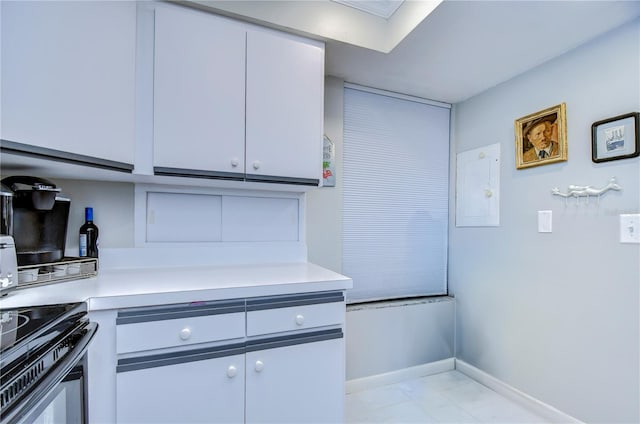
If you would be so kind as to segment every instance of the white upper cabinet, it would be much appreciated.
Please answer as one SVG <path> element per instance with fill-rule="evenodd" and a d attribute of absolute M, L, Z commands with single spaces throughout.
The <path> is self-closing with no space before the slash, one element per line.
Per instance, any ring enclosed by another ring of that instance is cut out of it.
<path fill-rule="evenodd" d="M 323 104 L 324 92 L 324 48 L 321 44 L 274 32 L 254 30 L 247 33 L 247 77 L 246 142 L 247 178 L 278 176 L 287 176 L 299 179 L 321 179 L 322 165 Z"/>
<path fill-rule="evenodd" d="M 318 185 L 322 174 L 322 151 L 324 76 L 324 44 L 174 5 L 156 5 L 155 10 L 153 109 L 153 168 L 156 175 L 173 175 L 310 185 Z"/>
<path fill-rule="evenodd" d="M 1 139 L 22 145 L 70 153 L 76 155 L 128 164 L 134 164 L 135 104 L 136 12 L 135 2 L 124 1 L 110 2 L 56 2 L 2 1 L 1 33 L 2 37 L 1 117 L 2 121 Z"/>
<path fill-rule="evenodd" d="M 217 185 L 216 179 L 287 184 L 282 190 L 291 190 L 293 186 L 318 186 L 322 176 L 322 154 L 324 79 L 324 47 L 322 43 L 168 2 L 105 1 L 1 1 L 1 149 L 6 170 L 13 166 L 40 168 L 34 156 L 47 165 L 51 177 L 136 180 L 155 175 L 197 177 L 199 182 L 185 179 L 185 184 Z M 129 172 L 130 176 L 86 172 L 86 167 L 69 170 L 54 165 L 59 161 Z"/>
<path fill-rule="evenodd" d="M 210 176 L 223 176 L 233 172 L 242 178 L 244 173 L 245 89 L 245 29 L 231 21 L 201 12 L 171 7 L 157 7 L 155 13 L 154 118 L 154 167 L 180 169 L 188 173 L 197 173 Z"/>

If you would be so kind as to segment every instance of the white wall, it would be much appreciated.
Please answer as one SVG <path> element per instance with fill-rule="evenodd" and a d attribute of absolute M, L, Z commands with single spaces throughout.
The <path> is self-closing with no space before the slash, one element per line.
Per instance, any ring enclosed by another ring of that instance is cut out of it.
<path fill-rule="evenodd" d="M 591 124 L 599 120 L 634 111 L 640 111 L 640 21 L 635 21 L 455 107 L 452 150 L 456 153 L 493 143 L 501 143 L 502 158 L 501 181 L 501 222 L 499 228 L 455 228 L 455 174 L 451 180 L 449 287 L 457 301 L 456 330 L 456 356 L 534 397 L 586 422 L 640 422 L 640 320 L 639 295 L 640 245 L 619 244 L 619 213 L 640 213 L 640 157 L 598 164 L 591 162 Z M 562 102 L 567 102 L 568 161 L 521 170 L 515 170 L 514 119 Z M 552 187 L 566 189 L 569 184 L 603 186 L 614 175 L 624 189 L 620 192 L 609 192 L 597 202 L 579 206 L 551 194 Z M 537 214 L 539 210 L 553 210 L 553 233 L 537 233 Z M 457 168 L 453 154 L 451 170 Z"/>
<path fill-rule="evenodd" d="M 324 187 L 310 191 L 306 195 L 306 238 L 308 246 L 308 261 L 340 273 L 342 269 L 342 211 L 343 207 L 342 196 L 342 173 L 343 137 L 343 98 L 344 82 L 338 78 L 328 77 L 325 80 L 325 100 L 324 104 L 325 112 L 324 133 L 335 144 L 336 187 Z"/>
<path fill-rule="evenodd" d="M 346 331 L 346 379 L 351 380 L 376 375 L 451 358 L 454 356 L 453 338 L 455 299 L 444 296 L 414 300 L 383 302 L 365 305 L 352 305 L 347 308 Z"/>

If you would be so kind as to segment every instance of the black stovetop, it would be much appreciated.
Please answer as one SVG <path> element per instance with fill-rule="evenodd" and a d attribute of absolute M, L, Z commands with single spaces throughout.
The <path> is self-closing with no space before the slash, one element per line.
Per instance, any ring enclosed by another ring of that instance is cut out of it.
<path fill-rule="evenodd" d="M 80 316 L 86 314 L 86 303 L 68 303 L 64 304 L 37 306 L 22 308 L 0 310 L 0 368 L 8 365 L 16 359 L 45 344 L 67 330 Z"/>

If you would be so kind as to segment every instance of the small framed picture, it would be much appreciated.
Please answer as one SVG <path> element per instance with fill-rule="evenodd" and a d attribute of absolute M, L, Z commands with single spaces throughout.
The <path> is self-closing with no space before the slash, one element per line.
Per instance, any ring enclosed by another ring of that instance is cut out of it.
<path fill-rule="evenodd" d="M 519 169 L 548 164 L 567 160 L 566 107 L 564 103 L 521 117 L 515 121 L 515 140 L 516 168 Z"/>
<path fill-rule="evenodd" d="M 615 160 L 635 157 L 640 155 L 640 113 L 634 112 L 599 121 L 592 124 L 592 161 L 596 163 Z"/>

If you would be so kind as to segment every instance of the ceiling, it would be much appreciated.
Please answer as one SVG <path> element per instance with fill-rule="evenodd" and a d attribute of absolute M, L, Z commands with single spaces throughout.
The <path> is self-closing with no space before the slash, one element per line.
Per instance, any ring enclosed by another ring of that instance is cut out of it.
<path fill-rule="evenodd" d="M 296 1 L 198 1 L 200 6 L 222 10 L 222 4 L 228 4 L 225 13 L 251 21 L 324 40 L 326 44 L 326 58 L 325 73 L 349 82 L 448 103 L 458 103 L 516 76 L 640 16 L 640 1 L 462 1 L 450 0 L 442 2 L 412 0 L 405 2 L 388 21 L 327 0 Z M 341 15 L 341 26 L 334 35 L 326 31 L 326 27 L 318 24 L 327 20 L 319 12 L 321 6 Z M 401 16 L 413 21 L 398 34 L 385 33 L 385 27 L 397 26 Z M 416 5 L 423 5 L 426 13 L 435 8 L 428 16 L 416 19 Z M 229 4 L 243 5 L 243 9 L 229 11 Z M 369 19 L 361 22 L 353 19 Z"/>
<path fill-rule="evenodd" d="M 430 13 L 440 4 L 443 0 L 421 0 L 417 1 L 391 0 L 222 0 L 193 0 L 186 3 L 192 6 L 214 10 L 219 13 L 319 39 L 337 41 L 386 53 L 390 52 Z M 374 12 L 368 13 L 360 9 L 342 4 L 347 2 L 361 6 L 382 6 L 394 3 L 400 3 L 388 18 L 383 18 Z"/>

